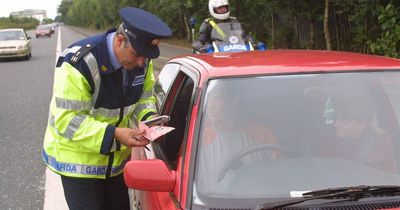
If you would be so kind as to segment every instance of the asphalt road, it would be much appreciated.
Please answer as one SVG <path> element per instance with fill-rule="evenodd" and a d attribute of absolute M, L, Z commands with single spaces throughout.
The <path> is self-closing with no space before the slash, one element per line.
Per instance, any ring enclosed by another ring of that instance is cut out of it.
<path fill-rule="evenodd" d="M 61 32 L 61 50 L 65 49 L 68 45 L 76 40 L 83 38 L 96 32 L 62 26 L 51 38 L 35 38 L 32 31 L 28 31 L 28 35 L 32 36 L 32 57 L 30 61 L 16 60 L 0 60 L 0 163 L 0 209 L 20 210 L 28 210 L 43 209 L 46 177 L 46 170 L 41 158 L 42 143 L 48 115 L 48 108 L 52 92 L 54 66 L 56 58 L 57 36 Z M 160 45 L 161 51 L 161 57 L 155 60 L 155 64 L 156 68 L 160 68 L 171 57 L 182 54 L 190 54 L 192 50 L 163 44 Z"/>

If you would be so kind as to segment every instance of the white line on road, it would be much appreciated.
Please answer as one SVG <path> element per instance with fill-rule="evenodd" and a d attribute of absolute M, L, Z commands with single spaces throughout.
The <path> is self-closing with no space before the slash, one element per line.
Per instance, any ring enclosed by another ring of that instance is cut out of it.
<path fill-rule="evenodd" d="M 66 203 L 61 182 L 61 180 L 60 176 L 49 169 L 47 167 L 46 171 L 46 175 L 45 194 L 44 205 L 43 210 L 67 210 L 69 209 Z"/>
<path fill-rule="evenodd" d="M 46 168 L 45 192 L 45 194 L 43 210 L 66 210 L 70 209 L 68 207 L 65 199 L 60 176 L 52 171 L 50 169 Z M 61 53 L 61 32 L 60 27 L 59 25 L 58 30 L 57 46 L 56 51 L 56 63 L 58 57 Z"/>
<path fill-rule="evenodd" d="M 169 58 L 160 56 L 156 59 L 161 59 L 166 61 L 170 59 Z"/>

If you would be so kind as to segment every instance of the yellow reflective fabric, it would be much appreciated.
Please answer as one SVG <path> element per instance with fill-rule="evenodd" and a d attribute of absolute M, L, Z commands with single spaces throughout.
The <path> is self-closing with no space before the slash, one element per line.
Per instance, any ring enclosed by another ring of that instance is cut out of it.
<path fill-rule="evenodd" d="M 74 177 L 105 178 L 105 173 L 109 160 L 109 156 L 100 154 L 102 144 L 108 126 L 116 124 L 119 118 L 118 109 L 111 110 L 102 108 L 97 109 L 93 109 L 92 101 L 94 96 L 91 95 L 91 87 L 83 75 L 71 65 L 65 62 L 62 66 L 56 69 L 55 74 L 52 100 L 50 104 L 49 123 L 45 133 L 44 144 L 43 159 L 49 168 L 57 173 L 67 176 Z M 155 105 L 155 97 L 148 93 L 152 91 L 155 81 L 153 70 L 153 65 L 150 60 L 144 83 L 144 88 L 142 96 L 136 104 L 125 107 L 122 120 L 118 127 L 133 127 L 137 124 L 129 121 L 132 119 L 140 119 L 149 112 L 156 112 Z M 131 150 L 122 145 L 119 151 L 115 151 L 115 145 L 111 150 L 114 156 L 112 167 L 111 176 L 115 176 L 122 173 L 125 162 L 128 161 Z M 134 116 L 136 112 L 140 117 Z M 89 56 L 85 61 L 90 60 Z M 59 102 L 57 107 L 56 100 Z M 85 106 L 89 103 L 91 106 Z"/>
<path fill-rule="evenodd" d="M 144 120 L 143 117 L 150 112 L 157 113 L 156 106 L 155 108 L 156 99 L 153 95 L 149 96 L 148 92 L 153 90 L 153 88 L 155 84 L 155 80 L 152 60 L 150 60 L 149 65 L 147 69 L 146 75 L 144 83 L 143 92 L 141 97 L 139 101 L 136 105 L 134 113 L 136 114 L 136 118 L 141 121 Z M 146 107 L 143 109 L 141 108 Z"/>
<path fill-rule="evenodd" d="M 213 27 L 222 38 L 225 38 L 226 36 L 223 30 L 212 20 L 209 21 L 209 22 L 212 27 Z"/>
<path fill-rule="evenodd" d="M 108 124 L 115 124 L 119 118 L 106 118 L 102 116 L 94 116 L 90 115 L 92 109 L 84 110 L 80 109 L 78 110 L 66 109 L 61 107 L 57 107 L 55 101 L 56 98 L 64 100 L 87 102 L 91 101 L 90 86 L 82 74 L 70 64 L 65 62 L 62 66 L 56 69 L 55 74 L 52 100 L 50 104 L 50 116 L 52 116 L 52 124 L 50 121 L 45 133 L 44 144 L 43 159 L 49 168 L 58 173 L 63 175 L 75 177 L 105 178 L 105 168 L 108 166 L 109 156 L 100 154 L 101 147 Z M 120 151 L 114 151 L 113 170 L 110 176 L 115 176 L 122 173 L 124 161 L 126 161 L 130 155 L 130 151 L 125 146 L 121 146 Z M 128 114 L 120 124 L 120 127 L 127 127 L 128 123 Z M 72 124 L 74 126 L 72 132 L 70 128 Z M 75 120 L 73 119 L 84 119 L 83 121 Z M 85 118 L 77 117 L 78 116 L 85 116 Z"/>
<path fill-rule="evenodd" d="M 74 147 L 75 144 L 67 144 L 65 139 L 58 139 L 53 141 L 47 141 L 45 144 L 44 158 L 47 165 L 51 170 L 59 174 L 72 177 L 91 178 L 105 178 L 105 171 L 108 164 L 109 156 L 101 155 L 98 153 L 88 153 L 78 147 Z M 122 149 L 119 151 L 114 151 L 114 158 L 113 165 L 114 171 L 110 176 L 115 176 L 123 172 L 123 166 L 130 157 L 130 150 Z M 54 138 L 51 132 L 46 132 L 45 139 L 49 139 Z"/>
<path fill-rule="evenodd" d="M 105 130 L 108 124 L 116 123 L 118 119 L 103 119 L 99 120 L 90 115 L 89 116 L 90 110 L 69 110 L 57 108 L 55 102 L 55 98 L 59 98 L 73 100 L 91 101 L 90 86 L 81 73 L 68 63 L 63 63 L 63 65 L 55 71 L 55 78 L 53 90 L 53 97 L 50 106 L 50 112 L 54 117 L 54 126 L 59 133 L 64 133 L 73 118 L 77 115 L 87 115 L 86 119 L 84 120 L 76 131 L 71 141 L 82 141 L 81 147 L 98 152 L 100 149 Z M 90 137 L 90 141 L 88 141 L 88 137 Z"/>

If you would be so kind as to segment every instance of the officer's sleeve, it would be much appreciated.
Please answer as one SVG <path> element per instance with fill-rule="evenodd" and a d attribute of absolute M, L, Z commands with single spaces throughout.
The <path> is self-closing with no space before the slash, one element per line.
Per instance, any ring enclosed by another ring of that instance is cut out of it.
<path fill-rule="evenodd" d="M 145 120 L 154 115 L 157 113 L 156 104 L 156 99 L 154 95 L 154 91 L 155 79 L 153 69 L 153 64 L 152 60 L 150 60 L 146 73 L 143 90 L 142 94 L 139 100 L 136 104 L 134 109 L 133 116 L 136 120 L 141 121 Z"/>
<path fill-rule="evenodd" d="M 64 139 L 67 141 L 73 141 L 80 142 L 80 145 L 85 148 L 94 152 L 104 151 L 104 147 L 111 147 L 115 129 L 116 128 L 108 123 L 95 120 L 93 116 L 90 115 L 91 107 L 91 87 L 85 77 L 75 68 L 70 63 L 64 62 L 60 67 L 56 68 L 54 79 L 53 96 L 50 106 L 50 125 L 55 131 L 55 135 L 59 135 L 57 139 Z"/>

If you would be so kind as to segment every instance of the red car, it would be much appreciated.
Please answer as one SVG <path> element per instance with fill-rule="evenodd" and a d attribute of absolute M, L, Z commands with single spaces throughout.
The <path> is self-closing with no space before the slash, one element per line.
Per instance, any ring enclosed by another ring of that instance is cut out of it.
<path fill-rule="evenodd" d="M 168 115 L 172 118 L 166 125 L 176 127 L 173 131 L 152 142 L 150 151 L 133 147 L 131 160 L 125 165 L 124 176 L 127 187 L 134 189 L 133 204 L 135 208 L 148 210 L 189 209 L 197 210 L 204 209 L 303 209 L 384 209 L 400 207 L 400 152 L 400 115 L 400 60 L 377 56 L 346 52 L 326 51 L 272 50 L 262 51 L 190 55 L 173 58 L 167 63 L 159 74 L 155 89 L 159 115 Z"/>
<path fill-rule="evenodd" d="M 46 25 L 39 25 L 36 27 L 35 34 L 36 38 L 43 37 L 52 37 L 50 36 L 54 33 L 53 32 L 50 26 Z"/>

